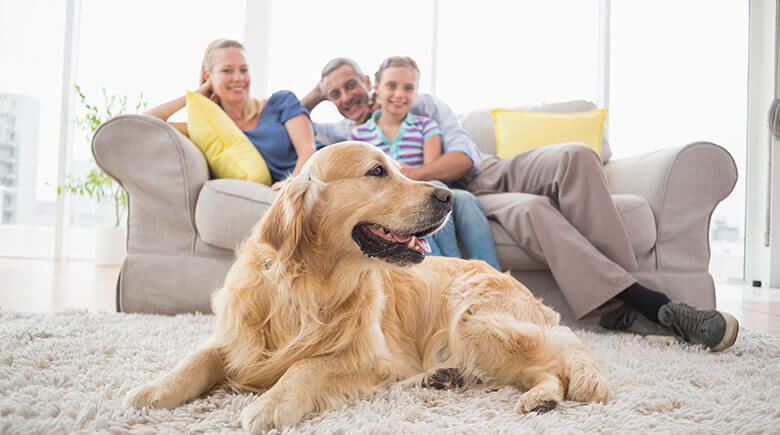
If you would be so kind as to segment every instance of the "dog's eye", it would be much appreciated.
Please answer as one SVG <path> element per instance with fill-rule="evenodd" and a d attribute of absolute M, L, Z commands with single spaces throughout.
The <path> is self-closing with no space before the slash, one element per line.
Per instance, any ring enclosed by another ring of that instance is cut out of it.
<path fill-rule="evenodd" d="M 382 177 L 386 175 L 386 173 L 385 168 L 381 165 L 378 164 L 375 166 L 365 174 L 368 176 L 379 177 Z"/>

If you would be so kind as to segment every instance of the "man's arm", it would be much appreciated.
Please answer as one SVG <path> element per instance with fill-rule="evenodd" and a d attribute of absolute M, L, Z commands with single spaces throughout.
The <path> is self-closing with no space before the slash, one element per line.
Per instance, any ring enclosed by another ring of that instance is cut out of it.
<path fill-rule="evenodd" d="M 465 175 L 472 169 L 473 163 L 472 159 L 464 153 L 459 151 L 453 151 L 445 153 L 431 163 L 418 168 L 418 167 L 405 166 L 401 168 L 401 172 L 406 176 L 412 179 L 421 181 L 440 180 L 446 182 L 454 181 Z"/>
<path fill-rule="evenodd" d="M 318 83 L 314 88 L 314 89 L 301 99 L 300 100 L 301 103 L 310 113 L 318 104 L 327 99 L 321 90 Z"/>
<path fill-rule="evenodd" d="M 470 135 L 461 125 L 451 108 L 442 101 L 429 94 L 419 94 L 411 110 L 412 113 L 432 118 L 438 124 L 442 134 L 442 146 L 444 154 L 422 173 L 416 173 L 412 170 L 412 175 L 421 177 L 426 180 L 438 179 L 444 181 L 453 181 L 468 173 L 476 171 L 482 161 L 481 154 Z"/>

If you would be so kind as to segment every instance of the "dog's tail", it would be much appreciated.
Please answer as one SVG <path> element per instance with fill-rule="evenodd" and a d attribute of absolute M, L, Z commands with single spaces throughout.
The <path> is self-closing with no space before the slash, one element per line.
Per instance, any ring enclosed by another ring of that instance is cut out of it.
<path fill-rule="evenodd" d="M 601 374 L 596 363 L 590 355 L 583 349 L 571 349 L 571 353 L 565 357 L 565 370 L 568 374 L 568 386 L 565 398 L 571 400 L 582 402 L 602 402 L 606 403 L 611 397 L 610 389 L 605 377 Z"/>

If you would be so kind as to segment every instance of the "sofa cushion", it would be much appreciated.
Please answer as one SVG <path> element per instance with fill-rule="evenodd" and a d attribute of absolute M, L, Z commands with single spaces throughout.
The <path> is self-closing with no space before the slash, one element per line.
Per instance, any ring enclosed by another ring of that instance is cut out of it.
<path fill-rule="evenodd" d="M 629 194 L 612 195 L 613 200 L 620 215 L 636 256 L 648 253 L 655 246 L 657 232 L 654 217 L 651 209 L 643 197 Z M 503 270 L 525 271 L 549 270 L 548 266 L 533 259 L 515 243 L 513 239 L 503 227 L 493 220 L 488 220 L 492 232 L 500 264 Z"/>
<path fill-rule="evenodd" d="M 270 185 L 272 180 L 267 166 L 262 156 L 249 139 L 217 104 L 202 95 L 188 92 L 186 98 L 188 115 L 187 120 L 187 128 L 190 140 L 204 153 L 210 169 L 215 178 L 226 178 L 248 180 Z"/>
<path fill-rule="evenodd" d="M 241 180 L 219 179 L 207 181 L 204 185 L 199 196 L 195 213 L 195 223 L 200 236 L 206 243 L 233 251 L 248 234 L 273 201 L 277 194 L 265 185 Z M 621 194 L 612 196 L 625 227 L 635 254 L 639 256 L 652 250 L 656 241 L 656 227 L 652 211 L 643 197 L 637 195 Z M 489 220 L 499 260 L 503 269 L 523 271 L 548 270 L 547 265 L 534 260 L 520 248 L 506 230 L 497 222 Z M 229 213 L 230 219 L 225 218 Z"/>
<path fill-rule="evenodd" d="M 260 218 L 270 206 L 277 194 L 265 185 L 249 181 L 232 179 L 215 179 L 205 182 L 199 195 L 195 211 L 195 226 L 202 240 L 209 244 L 230 250 L 234 250 L 242 240 L 248 236 L 250 231 Z"/>
<path fill-rule="evenodd" d="M 470 134 L 477 145 L 483 152 L 496 155 L 496 140 L 494 124 L 490 109 L 472 111 L 461 116 L 460 120 L 465 130 Z M 599 108 L 593 103 L 585 100 L 576 100 L 565 102 L 544 104 L 533 106 L 525 106 L 510 108 L 506 108 L 512 110 L 520 110 L 540 112 L 561 113 L 584 112 L 594 110 Z M 610 159 L 612 154 L 610 145 L 605 136 L 602 136 L 602 144 L 601 159 L 604 164 Z"/>
<path fill-rule="evenodd" d="M 516 155 L 541 146 L 573 142 L 582 143 L 590 147 L 600 154 L 602 146 L 603 127 L 607 117 L 607 109 L 599 109 L 587 112 L 555 113 L 497 109 L 491 112 L 494 122 L 498 156 L 505 159 L 511 159 Z"/>

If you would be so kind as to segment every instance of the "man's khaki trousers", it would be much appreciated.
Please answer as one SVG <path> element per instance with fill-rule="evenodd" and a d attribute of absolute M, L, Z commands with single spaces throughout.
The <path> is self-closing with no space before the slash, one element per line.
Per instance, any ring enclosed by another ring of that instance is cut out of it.
<path fill-rule="evenodd" d="M 520 154 L 509 160 L 495 158 L 484 161 L 476 174 L 461 179 L 465 188 L 475 194 L 484 206 L 487 216 L 499 222 L 522 248 L 533 258 L 548 265 L 554 278 L 577 318 L 581 318 L 609 300 L 636 281 L 629 273 L 637 270 L 637 263 L 625 228 L 609 193 L 601 161 L 596 152 L 582 144 L 569 143 L 540 147 Z"/>

